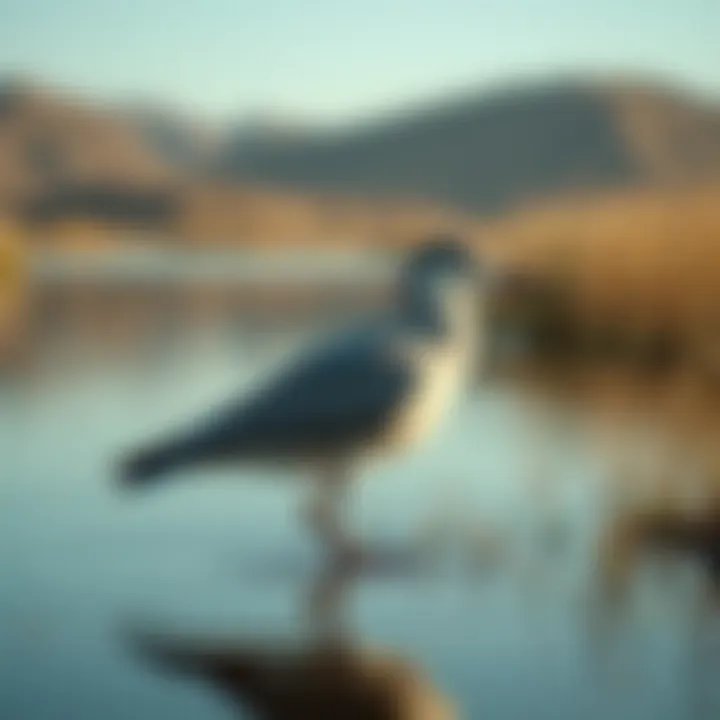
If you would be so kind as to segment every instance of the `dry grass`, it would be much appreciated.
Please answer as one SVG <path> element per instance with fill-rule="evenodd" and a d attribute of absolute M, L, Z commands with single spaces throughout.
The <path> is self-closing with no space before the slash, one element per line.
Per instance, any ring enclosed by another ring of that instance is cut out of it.
<path fill-rule="evenodd" d="M 699 358 L 715 357 L 720 344 L 720 186 L 697 188 L 667 189 L 530 208 L 488 228 L 488 249 L 498 263 L 534 278 L 544 291 L 541 313 L 569 325 L 572 335 L 590 340 L 609 335 L 622 346 L 638 348 L 659 338 Z"/>
<path fill-rule="evenodd" d="M 26 273 L 26 261 L 22 237 L 16 228 L 5 222 L 0 222 L 0 357 L 6 354 L 16 341 L 23 326 L 27 309 L 27 293 L 28 287 Z"/>

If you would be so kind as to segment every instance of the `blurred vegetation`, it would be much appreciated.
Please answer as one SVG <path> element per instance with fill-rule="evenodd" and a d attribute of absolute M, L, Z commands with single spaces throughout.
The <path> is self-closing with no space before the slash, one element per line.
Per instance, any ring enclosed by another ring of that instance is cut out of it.
<path fill-rule="evenodd" d="M 18 340 L 24 327 L 24 319 L 27 308 L 27 296 L 28 282 L 26 252 L 26 246 L 23 241 L 23 236 L 20 229 L 8 222 L 0 221 L 0 353 L 5 354 Z"/>
<path fill-rule="evenodd" d="M 0 293 L 4 295 L 17 292 L 24 285 L 26 265 L 25 250 L 22 233 L 20 228 L 8 222 L 0 221 Z"/>
<path fill-rule="evenodd" d="M 634 360 L 646 365 L 663 365 L 681 360 L 720 375 L 720 187 L 655 190 L 534 207 L 496 223 L 488 231 L 488 249 L 510 276 L 518 279 L 498 301 L 506 319 L 526 329 L 541 350 Z"/>

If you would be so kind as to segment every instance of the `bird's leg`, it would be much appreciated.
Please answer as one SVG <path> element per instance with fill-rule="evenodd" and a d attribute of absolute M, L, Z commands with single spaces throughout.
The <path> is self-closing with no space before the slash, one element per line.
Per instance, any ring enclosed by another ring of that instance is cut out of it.
<path fill-rule="evenodd" d="M 314 640 L 321 645 L 341 647 L 348 638 L 347 598 L 351 586 L 358 577 L 359 567 L 348 563 L 341 557 L 336 556 L 324 565 L 313 583 L 308 598 L 308 618 Z"/>
<path fill-rule="evenodd" d="M 345 515 L 345 507 L 349 482 L 349 476 L 344 468 L 333 467 L 328 469 L 315 482 L 309 508 L 308 518 L 312 529 L 326 547 L 337 557 L 343 557 L 353 555 L 357 548 L 355 542 L 348 532 Z"/>

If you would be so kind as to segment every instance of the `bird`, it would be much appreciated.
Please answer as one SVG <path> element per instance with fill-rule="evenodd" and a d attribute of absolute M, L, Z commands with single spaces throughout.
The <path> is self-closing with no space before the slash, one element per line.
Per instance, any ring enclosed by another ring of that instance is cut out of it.
<path fill-rule="evenodd" d="M 306 516 L 311 528 L 324 545 L 343 552 L 358 548 L 344 526 L 342 509 L 353 478 L 369 459 L 407 452 L 427 440 L 446 416 L 476 367 L 482 302 L 482 266 L 476 253 L 461 239 L 448 233 L 428 237 L 412 249 L 398 271 L 392 307 L 329 337 L 292 359 L 254 392 L 237 397 L 200 417 L 194 422 L 124 456 L 120 474 L 122 487 L 135 489 L 155 485 L 179 471 L 220 463 L 280 466 L 312 479 Z"/>

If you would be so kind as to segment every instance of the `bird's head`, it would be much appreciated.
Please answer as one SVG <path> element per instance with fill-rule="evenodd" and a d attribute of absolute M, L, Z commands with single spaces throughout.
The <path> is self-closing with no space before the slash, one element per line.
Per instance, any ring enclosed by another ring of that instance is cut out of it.
<path fill-rule="evenodd" d="M 467 245 L 454 236 L 442 234 L 430 237 L 411 252 L 402 270 L 400 280 L 401 296 L 406 307 L 427 310 L 445 315 L 466 314 L 474 306 L 481 276 L 479 261 Z"/>
<path fill-rule="evenodd" d="M 477 259 L 466 243 L 455 236 L 450 234 L 439 234 L 431 236 L 413 250 L 406 261 L 403 273 L 403 281 L 413 283 L 424 282 L 430 284 L 445 279 L 449 280 L 476 279 L 479 273 L 479 265 Z"/>

